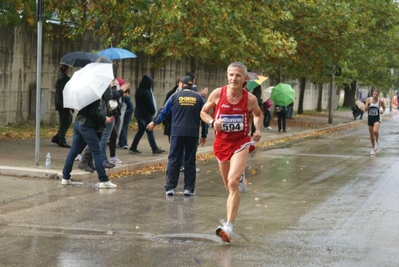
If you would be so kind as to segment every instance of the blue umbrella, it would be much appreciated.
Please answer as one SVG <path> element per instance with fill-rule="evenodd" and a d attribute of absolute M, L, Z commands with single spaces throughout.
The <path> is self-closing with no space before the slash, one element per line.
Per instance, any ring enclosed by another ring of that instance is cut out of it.
<path fill-rule="evenodd" d="M 115 60 L 129 58 L 136 58 L 137 56 L 131 52 L 125 49 L 119 48 L 108 48 L 97 53 L 100 55 L 108 58 L 112 60 Z"/>

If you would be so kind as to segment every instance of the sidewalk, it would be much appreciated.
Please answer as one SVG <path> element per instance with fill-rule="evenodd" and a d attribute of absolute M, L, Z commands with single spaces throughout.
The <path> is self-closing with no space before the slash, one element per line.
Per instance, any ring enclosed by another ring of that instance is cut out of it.
<path fill-rule="evenodd" d="M 22 177 L 32 177 L 57 179 L 62 177 L 61 174 L 65 159 L 69 151 L 69 148 L 61 148 L 54 144 L 48 139 L 40 139 L 40 159 L 39 166 L 35 166 L 35 139 L 28 140 L 0 140 L 0 175 L 6 175 Z M 367 119 L 367 115 L 364 116 L 362 121 L 354 120 L 351 111 L 333 111 L 333 124 L 328 124 L 328 113 L 313 115 L 301 115 L 295 116 L 293 120 L 287 120 L 287 133 L 279 133 L 277 130 L 277 118 L 273 117 L 271 124 L 272 130 L 267 129 L 263 129 L 261 141 L 270 141 L 282 138 L 293 137 L 309 132 L 317 131 L 350 123 L 363 123 L 365 126 Z M 132 171 L 139 168 L 167 162 L 169 147 L 167 136 L 163 136 L 163 128 L 160 124 L 154 131 L 157 144 L 162 149 L 167 150 L 164 154 L 153 156 L 147 140 L 146 135 L 144 135 L 139 144 L 138 148 L 142 153 L 141 155 L 131 154 L 126 150 L 118 148 L 116 152 L 117 157 L 123 161 L 123 164 L 118 164 L 112 169 L 107 169 L 107 174 L 114 174 L 124 171 Z M 72 179 L 81 180 L 97 178 L 97 174 L 85 172 L 78 169 L 78 161 L 75 161 Z M 198 154 L 209 153 L 213 151 L 212 147 L 214 138 L 213 131 L 210 129 L 206 145 L 198 148 Z M 51 169 L 44 168 L 45 156 L 49 151 L 51 154 Z M 129 145 L 133 138 L 135 133 L 134 131 L 129 131 Z M 67 141 L 70 145 L 72 142 L 72 137 L 68 137 Z M 389 115 L 389 112 L 383 116 Z"/>

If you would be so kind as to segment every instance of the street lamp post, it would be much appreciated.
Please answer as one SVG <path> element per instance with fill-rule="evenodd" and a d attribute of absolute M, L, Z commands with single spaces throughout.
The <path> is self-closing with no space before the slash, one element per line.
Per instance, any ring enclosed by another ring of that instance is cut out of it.
<path fill-rule="evenodd" d="M 37 22 L 37 67 L 36 90 L 36 127 L 35 150 L 35 165 L 38 166 L 40 159 L 40 131 L 41 109 L 41 85 L 42 51 L 42 25 L 43 9 L 43 5 L 42 0 L 36 0 Z"/>

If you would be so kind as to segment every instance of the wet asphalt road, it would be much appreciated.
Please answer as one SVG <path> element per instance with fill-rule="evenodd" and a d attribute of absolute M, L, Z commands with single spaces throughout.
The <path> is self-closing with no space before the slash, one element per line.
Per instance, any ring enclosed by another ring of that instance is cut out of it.
<path fill-rule="evenodd" d="M 2 177 L 0 216 L 0 266 L 241 266 L 399 266 L 399 203 L 398 152 L 399 135 L 395 133 L 399 127 L 399 117 L 384 118 L 381 130 L 380 149 L 376 156 L 370 156 L 370 145 L 366 125 L 336 134 L 282 144 L 271 148 L 257 150 L 249 159 L 246 173 L 250 183 L 248 190 L 242 197 L 240 210 L 234 228 L 233 244 L 222 244 L 214 234 L 220 219 L 225 219 L 225 204 L 227 195 L 220 179 L 215 160 L 199 163 L 200 172 L 197 177 L 197 197 L 183 197 L 179 186 L 180 193 L 174 197 L 166 197 L 162 188 L 165 180 L 164 173 L 121 178 L 114 181 L 122 187 L 117 190 L 97 190 L 92 187 L 96 180 L 79 187 L 62 187 L 59 180 Z"/>

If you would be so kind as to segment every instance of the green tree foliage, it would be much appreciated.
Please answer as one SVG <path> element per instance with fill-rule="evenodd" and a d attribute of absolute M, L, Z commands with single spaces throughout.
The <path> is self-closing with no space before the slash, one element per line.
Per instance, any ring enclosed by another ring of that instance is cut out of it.
<path fill-rule="evenodd" d="M 398 3 L 393 0 L 242 0 L 219 1 L 209 0 L 105 0 L 98 1 L 87 0 L 43 0 L 46 18 L 57 18 L 64 27 L 64 35 L 72 39 L 87 31 L 91 31 L 102 39 L 103 43 L 101 49 L 112 46 L 121 47 L 151 55 L 161 64 L 168 58 L 177 59 L 188 57 L 196 61 L 214 66 L 224 66 L 233 61 L 242 61 L 251 69 L 261 70 L 269 75 L 278 77 L 277 80 L 291 78 L 316 83 L 324 83 L 329 81 L 330 68 L 333 64 L 342 67 L 342 76 L 336 79 L 336 83 L 349 84 L 356 81 L 383 89 L 398 81 L 390 72 L 390 68 L 399 68 L 398 50 L 399 46 L 398 38 L 399 12 Z M 24 22 L 34 27 L 36 22 L 36 5 L 34 0 L 3 0 L 0 6 L 0 25 L 17 25 Z M 57 27 L 52 24 L 44 23 L 46 28 Z M 54 36 L 44 35 L 48 38 L 58 38 Z"/>

